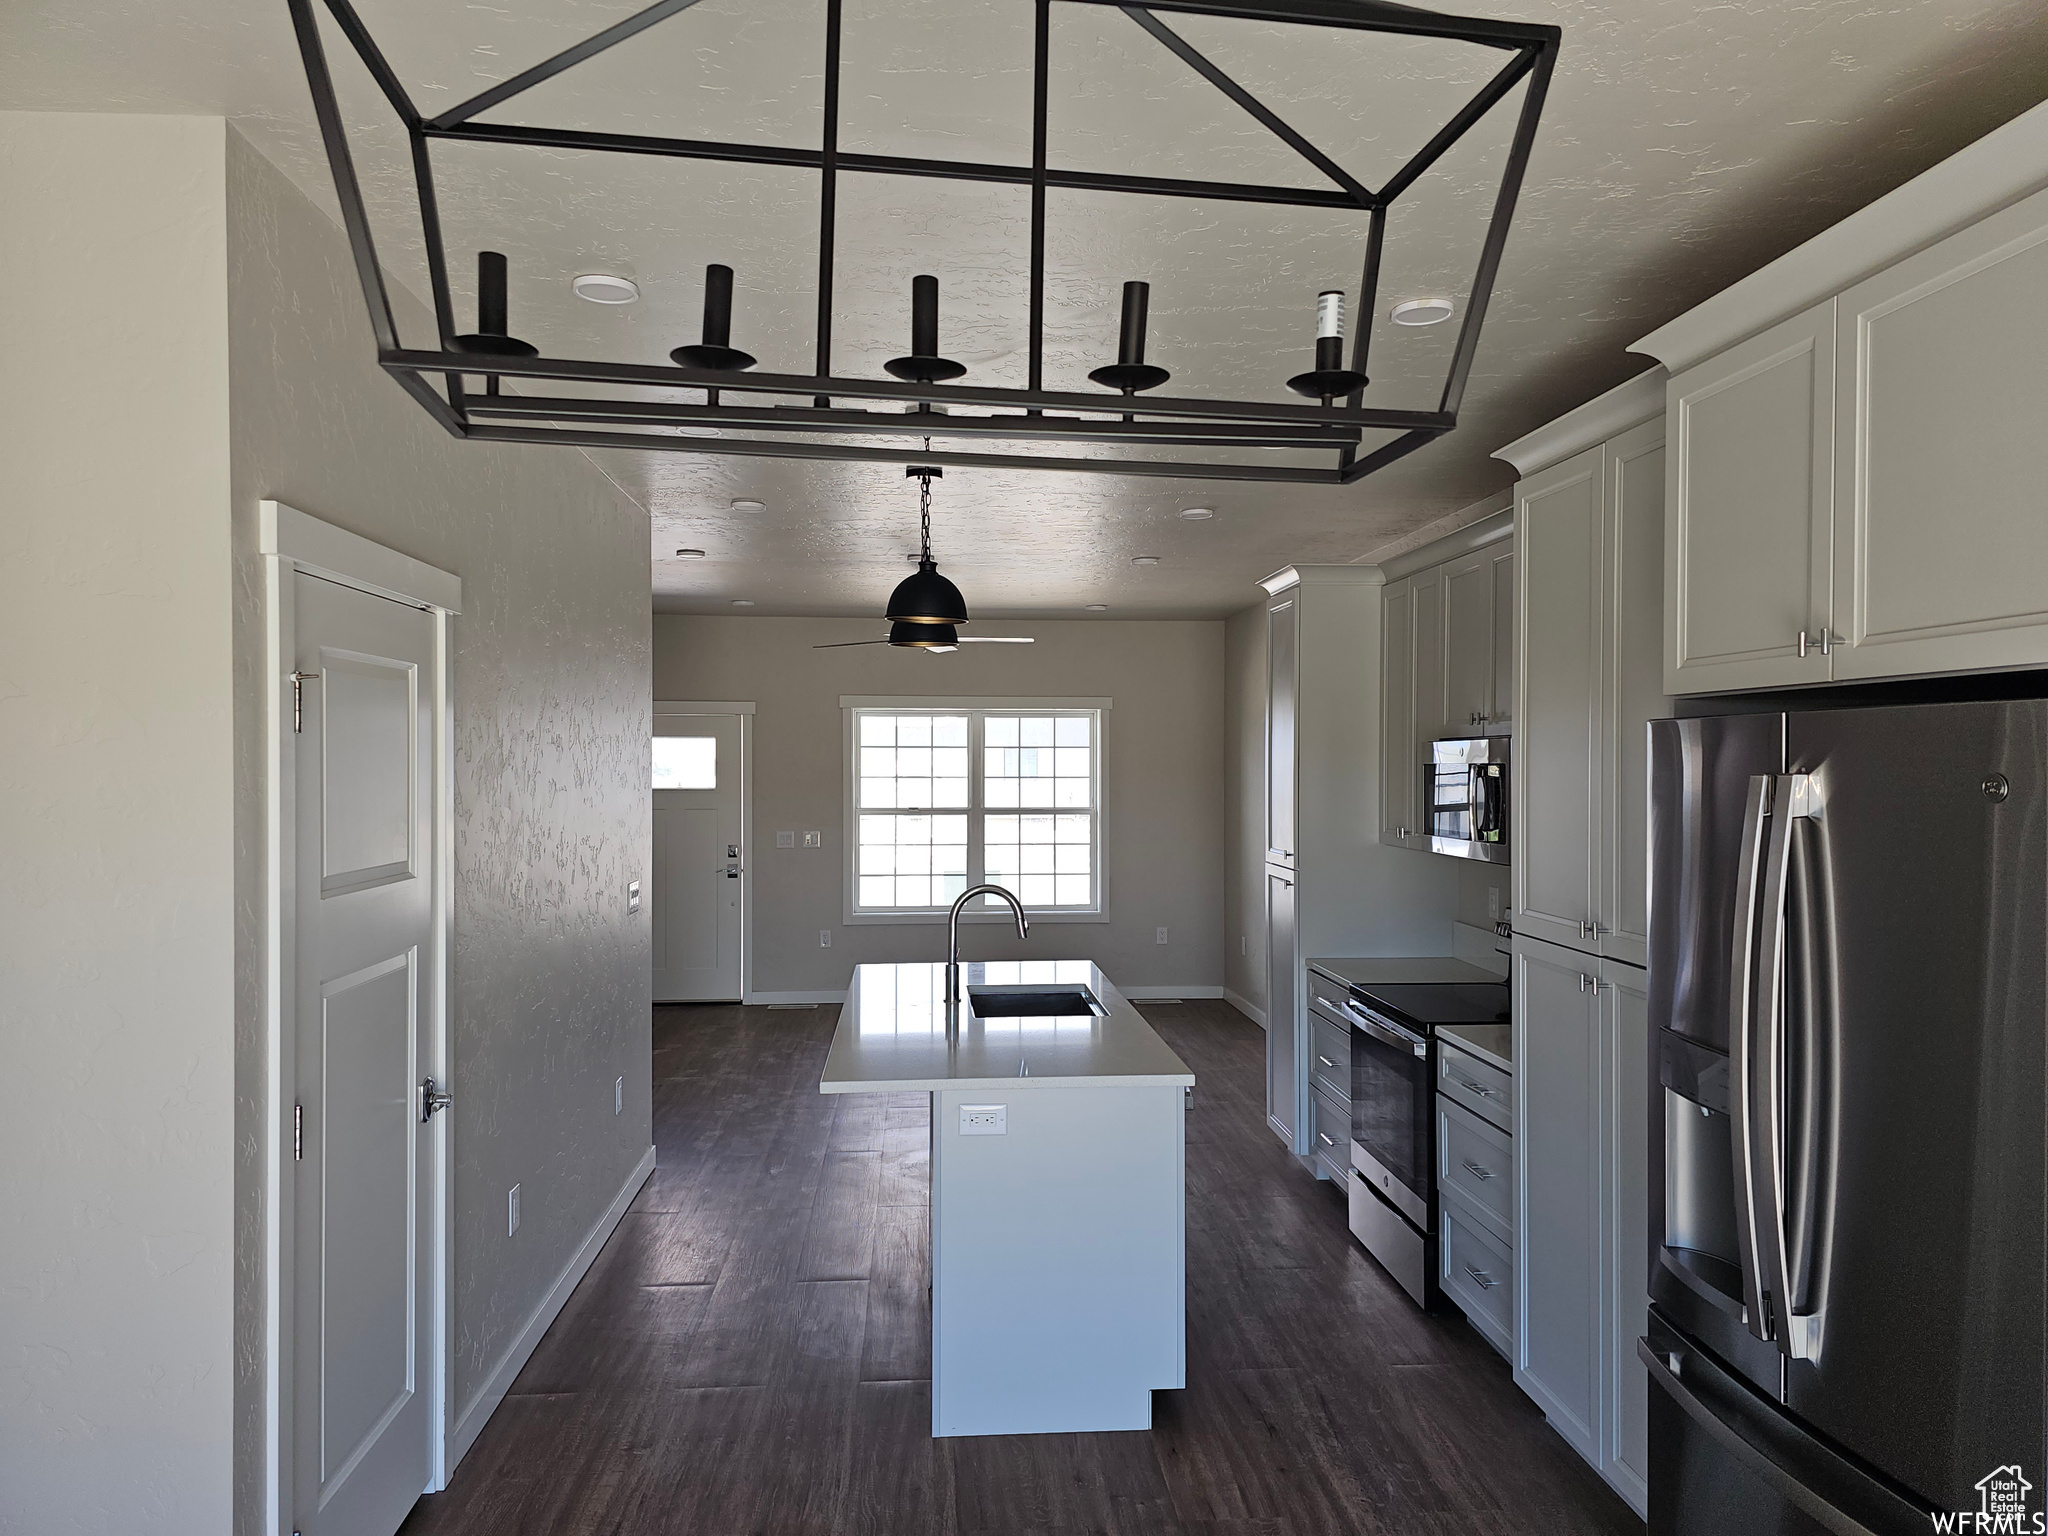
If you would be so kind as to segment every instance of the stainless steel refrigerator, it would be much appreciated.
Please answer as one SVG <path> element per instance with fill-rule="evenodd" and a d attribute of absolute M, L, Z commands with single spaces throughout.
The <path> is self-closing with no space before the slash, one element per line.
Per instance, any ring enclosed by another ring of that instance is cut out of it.
<path fill-rule="evenodd" d="M 2047 1488 L 2044 1191 L 2048 1015 L 2048 700 L 1812 710 L 1652 723 L 1650 1325 L 1638 1350 L 1650 1374 L 1650 1529 L 1655 1534 L 2035 1530 Z M 2017 1523 L 1944 1525 L 1930 1516 L 2008 1512 L 2019 1501 Z"/>

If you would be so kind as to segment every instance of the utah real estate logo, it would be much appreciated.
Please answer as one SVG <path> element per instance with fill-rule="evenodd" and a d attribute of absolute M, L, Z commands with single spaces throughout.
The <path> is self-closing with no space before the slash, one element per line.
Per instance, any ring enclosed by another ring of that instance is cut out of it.
<path fill-rule="evenodd" d="M 1980 1496 L 1980 1510 L 1936 1513 L 1931 1516 L 1935 1532 L 1967 1536 L 2038 1536 L 2048 1530 L 2048 1517 L 2042 1512 L 2028 1513 L 2027 1496 L 2033 1486 L 2023 1475 L 2019 1463 L 1998 1467 L 1974 1484 Z"/>

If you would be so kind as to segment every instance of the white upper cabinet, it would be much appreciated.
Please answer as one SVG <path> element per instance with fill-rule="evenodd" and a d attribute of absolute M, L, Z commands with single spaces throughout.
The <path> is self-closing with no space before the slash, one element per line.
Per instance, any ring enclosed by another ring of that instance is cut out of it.
<path fill-rule="evenodd" d="M 1670 379 L 1667 389 L 1669 452 L 1665 564 L 1664 689 L 1668 694 L 1736 690 L 1824 682 L 1830 674 L 1825 634 L 1831 624 L 1834 355 L 1834 301 L 1828 300 Z"/>
<path fill-rule="evenodd" d="M 1833 649 L 1833 677 L 1840 680 L 1922 673 L 2048 665 L 2048 523 L 2041 489 L 2048 483 L 2048 193 L 2009 208 L 1846 291 L 1836 304 L 1837 433 L 1833 605 L 1842 631 Z"/>
<path fill-rule="evenodd" d="M 1487 725 L 1491 734 L 1505 734 L 1512 730 L 1517 682 L 1515 662 L 1517 629 L 1516 624 L 1516 579 L 1514 546 L 1511 540 L 1492 550 L 1490 558 L 1493 593 L 1492 633 L 1493 637 L 1492 696 L 1488 711 Z"/>
<path fill-rule="evenodd" d="M 1383 592 L 1382 617 L 1381 841 L 1404 847 L 1422 826 L 1419 812 L 1420 766 L 1412 760 L 1415 735 L 1413 617 L 1413 594 L 1410 582 L 1405 579 L 1387 584 Z"/>
<path fill-rule="evenodd" d="M 1608 448 L 1600 443 L 1520 482 L 1516 503 L 1516 551 L 1520 585 L 1520 689 L 1512 756 L 1515 931 L 1577 948 L 1589 948 L 1594 908 L 1595 725 L 1599 683 L 1599 607 L 1602 507 Z"/>
<path fill-rule="evenodd" d="M 1494 713 L 1494 551 L 1485 548 L 1447 563 L 1442 569 L 1444 621 L 1445 721 L 1446 734 L 1484 734 Z"/>
<path fill-rule="evenodd" d="M 1414 724 L 1410 746 L 1410 776 L 1416 780 L 1419 821 L 1414 830 L 1427 837 L 1421 786 L 1422 764 L 1430 759 L 1432 742 L 1450 734 L 1447 693 L 1444 571 L 1441 566 L 1418 572 L 1410 578 L 1413 609 Z"/>

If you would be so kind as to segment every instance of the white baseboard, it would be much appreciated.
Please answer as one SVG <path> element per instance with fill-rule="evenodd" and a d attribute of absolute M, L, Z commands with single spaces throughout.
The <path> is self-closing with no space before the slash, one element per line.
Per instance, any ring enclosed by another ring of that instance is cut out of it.
<path fill-rule="evenodd" d="M 1128 999 L 1139 1001 L 1156 998 L 1191 999 L 1216 999 L 1224 996 L 1224 989 L 1216 985 L 1202 985 L 1191 984 L 1178 986 L 1169 985 L 1147 986 L 1118 986 L 1118 990 Z"/>
<path fill-rule="evenodd" d="M 1265 1011 L 1251 1004 L 1248 1000 L 1226 988 L 1220 989 L 1220 994 L 1231 1006 L 1254 1022 L 1263 1030 L 1268 1026 Z"/>
<path fill-rule="evenodd" d="M 745 1001 L 748 1005 L 802 1004 L 844 1004 L 847 994 L 845 989 L 834 991 L 753 991 L 746 996 Z"/>
<path fill-rule="evenodd" d="M 450 1475 L 474 1443 L 541 1340 L 598 1255 L 656 1165 L 656 1150 L 650 1145 L 617 1194 L 505 1350 L 489 1376 L 458 1416 L 448 1449 L 447 1465 Z"/>

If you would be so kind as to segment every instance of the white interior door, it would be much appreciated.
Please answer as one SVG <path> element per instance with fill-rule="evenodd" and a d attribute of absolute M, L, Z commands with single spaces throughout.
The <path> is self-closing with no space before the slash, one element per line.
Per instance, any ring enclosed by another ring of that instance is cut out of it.
<path fill-rule="evenodd" d="M 432 784 L 434 620 L 427 612 L 301 573 L 293 577 L 296 669 L 305 676 L 295 758 L 295 1083 L 300 1120 L 294 1163 L 292 1518 L 302 1536 L 392 1536 L 431 1478 L 431 1157 L 420 1103 L 434 999 Z"/>
<path fill-rule="evenodd" d="M 654 1000 L 659 1001 L 737 1001 L 743 996 L 742 937 L 746 859 L 743 786 L 743 715 L 664 715 L 656 713 L 653 749 L 653 858 Z"/>

